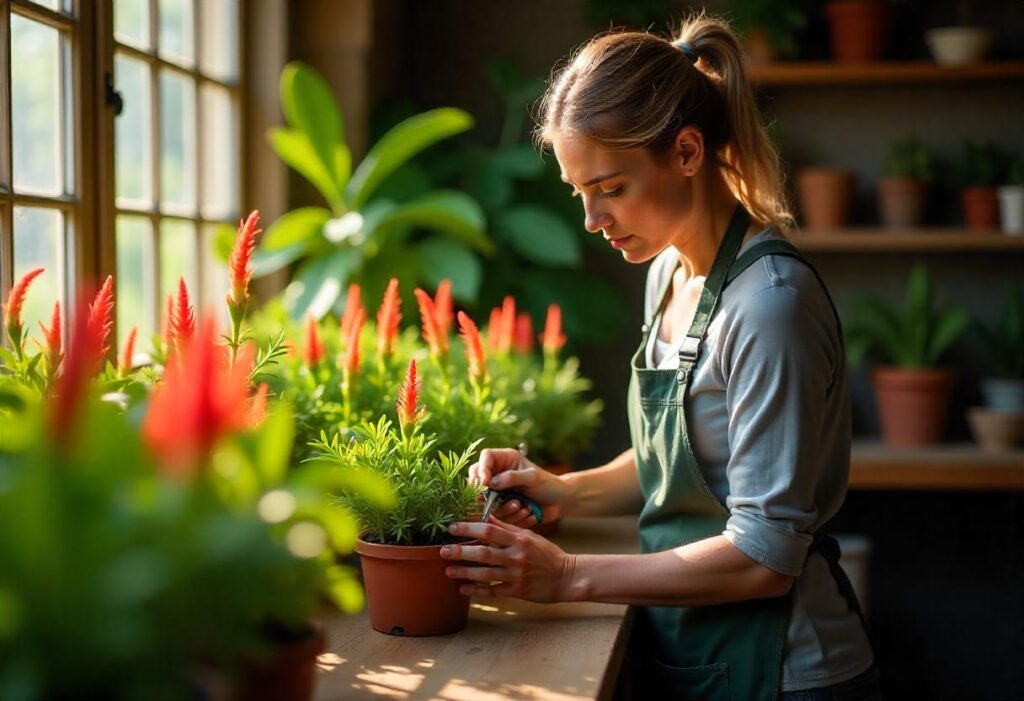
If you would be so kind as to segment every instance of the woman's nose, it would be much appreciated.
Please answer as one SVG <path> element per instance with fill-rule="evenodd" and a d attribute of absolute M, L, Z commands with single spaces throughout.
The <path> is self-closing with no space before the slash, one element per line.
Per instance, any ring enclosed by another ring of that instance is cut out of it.
<path fill-rule="evenodd" d="M 612 223 L 612 218 L 606 211 L 585 202 L 584 204 L 585 214 L 585 229 L 591 233 L 599 233 L 602 229 L 609 228 Z"/>

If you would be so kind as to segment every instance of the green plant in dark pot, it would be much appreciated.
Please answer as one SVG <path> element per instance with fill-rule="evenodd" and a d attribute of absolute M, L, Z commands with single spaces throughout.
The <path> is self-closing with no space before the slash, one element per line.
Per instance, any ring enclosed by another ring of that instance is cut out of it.
<path fill-rule="evenodd" d="M 892 142 L 887 150 L 883 166 L 883 177 L 878 181 L 877 192 L 882 223 L 887 228 L 911 228 L 922 224 L 927 185 L 934 177 L 934 160 L 931 150 L 914 136 Z"/>

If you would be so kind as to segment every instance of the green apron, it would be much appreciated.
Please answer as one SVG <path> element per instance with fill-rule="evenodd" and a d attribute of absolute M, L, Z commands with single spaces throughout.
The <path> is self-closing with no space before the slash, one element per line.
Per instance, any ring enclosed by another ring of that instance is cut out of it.
<path fill-rule="evenodd" d="M 762 255 L 783 254 L 805 260 L 793 245 L 779 239 L 756 244 L 736 259 L 751 218 L 742 205 L 737 207 L 704 285 L 691 327 L 681 347 L 679 369 L 653 369 L 645 367 L 644 356 L 650 329 L 645 325 L 641 343 L 632 360 L 628 405 L 631 434 L 645 505 L 639 519 L 640 542 L 643 553 L 661 552 L 723 533 L 729 513 L 704 480 L 689 438 L 686 410 L 686 396 L 707 329 L 725 286 Z M 739 699 L 747 701 L 776 699 L 779 690 L 783 651 L 792 605 L 792 593 L 782 597 L 702 607 L 639 607 L 634 610 L 634 647 L 641 646 L 643 692 L 664 699 Z M 838 545 L 830 538 L 817 536 L 810 550 L 823 553 L 852 609 L 860 611 L 848 580 L 838 565 Z M 659 296 L 658 314 L 672 280 L 670 276 Z"/>

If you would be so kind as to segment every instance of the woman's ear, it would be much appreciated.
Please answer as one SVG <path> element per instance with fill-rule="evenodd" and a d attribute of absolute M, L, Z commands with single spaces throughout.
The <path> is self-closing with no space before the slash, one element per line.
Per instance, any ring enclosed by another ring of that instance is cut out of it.
<path fill-rule="evenodd" d="M 673 147 L 673 159 L 684 176 L 693 176 L 698 172 L 703 164 L 704 154 L 703 134 L 700 130 L 691 125 L 680 130 L 675 139 Z"/>

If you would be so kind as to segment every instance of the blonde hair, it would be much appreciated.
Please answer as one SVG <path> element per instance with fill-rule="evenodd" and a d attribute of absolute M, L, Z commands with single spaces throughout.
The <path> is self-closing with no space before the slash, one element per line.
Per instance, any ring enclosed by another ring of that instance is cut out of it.
<path fill-rule="evenodd" d="M 767 132 L 745 74 L 743 53 L 727 22 L 700 13 L 684 22 L 673 41 L 647 32 L 605 33 L 584 44 L 566 66 L 555 70 L 546 94 L 539 100 L 539 117 L 535 137 L 540 147 L 548 146 L 556 134 L 580 136 L 612 149 L 645 148 L 657 156 L 668 153 L 680 129 L 692 124 L 702 132 L 706 149 L 731 190 L 756 221 L 767 223 L 783 232 L 795 224 L 786 200 L 779 155 Z"/>

